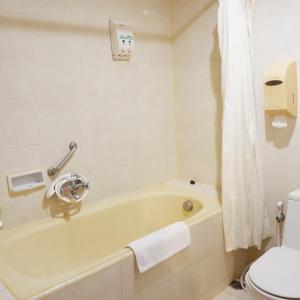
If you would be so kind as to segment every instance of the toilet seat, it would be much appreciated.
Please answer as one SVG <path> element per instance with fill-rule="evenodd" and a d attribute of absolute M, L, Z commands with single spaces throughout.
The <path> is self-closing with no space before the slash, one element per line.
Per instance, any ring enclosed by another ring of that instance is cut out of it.
<path fill-rule="evenodd" d="M 260 296 L 259 299 L 266 299 L 278 300 L 282 300 L 285 299 L 281 297 L 277 297 L 273 295 L 269 294 L 255 286 L 255 285 L 251 280 L 249 277 L 249 275 L 247 272 L 245 279 L 247 287 L 247 291 L 252 295 L 254 296 L 254 298 L 254 299 L 258 299 L 256 296 L 255 298 L 255 296 L 259 295 Z M 255 295 L 253 293 L 254 290 L 255 294 Z"/>
<path fill-rule="evenodd" d="M 248 272 L 248 279 L 255 290 L 259 291 L 260 290 L 262 294 L 266 294 L 270 296 L 270 299 L 300 299 L 300 251 L 283 246 L 281 247 L 272 248 L 252 264 Z"/>

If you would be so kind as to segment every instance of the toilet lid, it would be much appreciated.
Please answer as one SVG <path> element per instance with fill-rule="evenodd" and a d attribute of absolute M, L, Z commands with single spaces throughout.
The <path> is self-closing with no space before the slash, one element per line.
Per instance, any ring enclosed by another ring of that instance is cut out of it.
<path fill-rule="evenodd" d="M 251 265 L 248 273 L 251 280 L 258 288 L 272 295 L 284 298 L 295 299 L 300 299 L 300 251 L 288 248 L 283 246 L 284 247 L 278 247 L 272 248 Z"/>

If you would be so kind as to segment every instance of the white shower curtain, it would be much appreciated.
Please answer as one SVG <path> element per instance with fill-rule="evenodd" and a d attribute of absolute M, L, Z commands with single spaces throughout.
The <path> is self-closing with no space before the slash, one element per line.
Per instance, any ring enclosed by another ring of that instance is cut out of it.
<path fill-rule="evenodd" d="M 222 79 L 223 113 L 222 152 L 222 196 L 223 216 L 226 250 L 231 251 L 240 248 L 247 248 L 251 246 L 261 247 L 262 239 L 268 235 L 269 229 L 268 221 L 264 206 L 264 196 L 262 178 L 260 172 L 259 154 L 257 136 L 257 129 L 251 48 L 251 26 L 255 0 L 219 0 L 218 25 L 219 43 L 222 61 Z"/>

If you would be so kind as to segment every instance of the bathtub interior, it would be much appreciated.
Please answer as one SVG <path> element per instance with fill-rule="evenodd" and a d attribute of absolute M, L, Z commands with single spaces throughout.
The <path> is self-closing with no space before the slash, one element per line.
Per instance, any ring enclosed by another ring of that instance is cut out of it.
<path fill-rule="evenodd" d="M 66 281 L 81 275 L 99 266 L 112 257 L 117 257 L 118 253 L 130 242 L 158 229 L 177 221 L 184 221 L 191 222 L 207 215 L 219 206 L 214 198 L 202 195 L 198 192 L 187 193 L 186 191 L 164 186 L 165 187 L 147 189 L 128 196 L 121 197 L 113 200 L 109 199 L 102 204 L 88 207 L 69 221 L 58 219 L 48 219 L 6 232 L 0 236 L 0 275 L 3 282 L 13 294 L 23 299 L 61 284 Z M 183 202 L 190 199 L 195 207 L 190 213 L 183 210 Z"/>

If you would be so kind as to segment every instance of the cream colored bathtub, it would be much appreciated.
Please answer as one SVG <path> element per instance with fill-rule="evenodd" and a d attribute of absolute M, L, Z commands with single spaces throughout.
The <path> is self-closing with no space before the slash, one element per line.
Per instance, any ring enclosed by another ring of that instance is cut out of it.
<path fill-rule="evenodd" d="M 211 197 L 178 189 L 163 184 L 158 186 L 118 198 L 102 201 L 98 204 L 88 206 L 68 221 L 50 218 L 15 229 L 4 232 L 0 235 L 0 280 L 17 299 L 29 299 L 44 295 L 63 286 L 100 270 L 104 266 L 117 260 L 130 250 L 125 247 L 128 243 L 167 225 L 179 220 L 184 220 L 190 224 L 220 209 L 219 205 L 215 197 Z M 194 210 L 187 214 L 183 209 L 183 202 L 188 199 L 193 200 Z"/>

